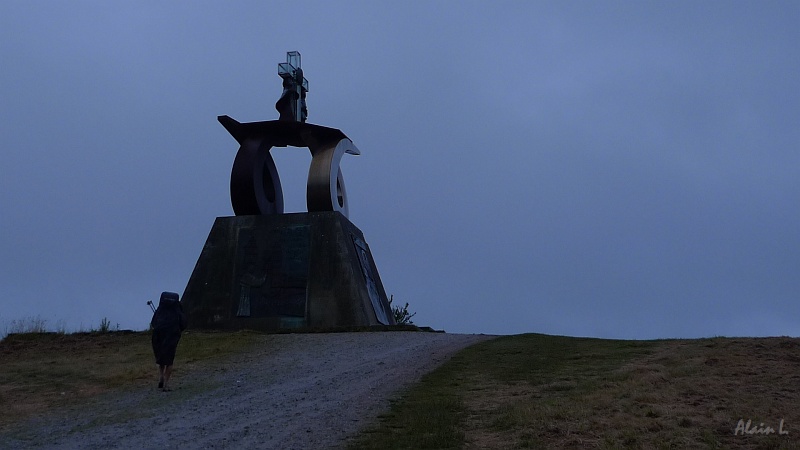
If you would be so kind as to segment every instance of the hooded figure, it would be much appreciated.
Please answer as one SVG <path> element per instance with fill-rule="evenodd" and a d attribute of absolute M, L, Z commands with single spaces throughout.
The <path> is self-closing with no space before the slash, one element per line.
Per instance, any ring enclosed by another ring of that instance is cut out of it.
<path fill-rule="evenodd" d="M 177 346 L 182 332 L 187 327 L 187 316 L 183 311 L 180 303 L 178 294 L 169 292 L 162 292 L 159 305 L 155 312 L 151 321 L 152 335 L 152 346 L 156 361 L 159 366 L 159 382 L 158 387 L 168 391 L 167 386 L 171 373 Z"/>

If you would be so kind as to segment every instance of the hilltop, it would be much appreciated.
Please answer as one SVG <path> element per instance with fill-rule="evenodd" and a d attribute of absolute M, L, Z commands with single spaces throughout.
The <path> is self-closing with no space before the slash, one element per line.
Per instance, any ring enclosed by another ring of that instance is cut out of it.
<path fill-rule="evenodd" d="M 157 392 L 147 333 L 113 332 L 105 333 L 11 335 L 0 343 L 0 393 L 4 407 L 0 409 L 0 446 L 45 446 L 73 444 L 95 449 L 113 444 L 152 448 L 170 444 L 170 437 L 178 437 L 183 447 L 230 446 L 258 448 L 266 443 L 287 448 L 347 446 L 354 448 L 797 448 L 800 434 L 800 338 L 724 338 L 636 341 L 578 338 L 532 334 L 497 337 L 410 332 L 269 335 L 250 333 L 186 333 L 177 354 L 174 393 Z"/>

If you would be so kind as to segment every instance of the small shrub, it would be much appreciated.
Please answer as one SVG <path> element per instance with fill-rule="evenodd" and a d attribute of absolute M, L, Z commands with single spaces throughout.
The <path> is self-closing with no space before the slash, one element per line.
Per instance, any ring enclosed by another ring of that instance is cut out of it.
<path fill-rule="evenodd" d="M 406 302 L 404 306 L 402 307 L 392 305 L 393 299 L 393 295 L 389 298 L 389 303 L 392 309 L 396 324 L 401 325 L 413 325 L 413 321 L 411 320 L 416 314 L 416 312 L 412 313 L 408 312 L 409 303 Z"/>
<path fill-rule="evenodd" d="M 112 329 L 110 321 L 105 317 L 101 320 L 101 322 L 99 327 L 96 331 L 100 333 L 107 333 L 111 331 L 112 331 Z M 119 329 L 119 324 L 116 324 L 116 329 L 115 327 L 114 331 L 118 331 Z"/>

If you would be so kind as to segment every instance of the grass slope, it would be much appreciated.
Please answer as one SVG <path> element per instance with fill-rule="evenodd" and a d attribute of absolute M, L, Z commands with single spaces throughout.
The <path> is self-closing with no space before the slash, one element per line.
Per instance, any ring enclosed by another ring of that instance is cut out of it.
<path fill-rule="evenodd" d="M 499 338 L 465 349 L 394 402 L 390 412 L 381 418 L 380 423 L 351 442 L 350 449 L 384 448 L 435 449 L 456 448 L 635 448 L 649 449 L 720 448 L 800 448 L 800 339 L 780 338 L 623 341 L 526 334 Z M 751 428 L 775 428 L 774 434 L 734 435 L 740 420 L 752 420 Z M 778 434 L 781 419 L 787 435 Z"/>
<path fill-rule="evenodd" d="M 116 389 L 126 389 L 144 386 L 154 387 L 157 379 L 157 369 L 151 348 L 149 332 L 121 332 L 100 333 L 36 333 L 10 334 L 0 344 L 0 431 L 58 407 L 76 405 Z M 258 334 L 246 332 L 230 333 L 213 333 L 191 332 L 183 335 L 178 348 L 175 363 L 175 376 L 181 378 L 207 362 L 244 351 L 254 343 Z"/>
<path fill-rule="evenodd" d="M 800 338 L 718 338 L 694 340 L 625 341 L 526 334 L 498 338 L 463 350 L 399 398 L 377 425 L 352 441 L 350 448 L 653 448 L 800 448 Z M 62 406 L 74 406 L 117 390 L 152 387 L 156 377 L 147 332 L 12 334 L 0 342 L 0 431 Z M 223 360 L 227 356 L 246 351 L 261 335 L 254 333 L 190 333 L 183 336 L 176 359 L 176 377 L 187 377 Z M 740 420 L 751 420 L 751 429 L 775 428 L 775 434 L 734 435 Z M 787 435 L 777 434 L 781 419 Z"/>

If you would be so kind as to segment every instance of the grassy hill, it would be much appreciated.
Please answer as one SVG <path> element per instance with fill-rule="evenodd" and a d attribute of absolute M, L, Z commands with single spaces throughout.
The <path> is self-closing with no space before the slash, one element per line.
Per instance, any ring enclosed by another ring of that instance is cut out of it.
<path fill-rule="evenodd" d="M 0 432 L 31 418 L 42 415 L 56 408 L 80 404 L 115 390 L 151 388 L 158 378 L 151 348 L 149 332 L 114 331 L 110 332 L 52 333 L 28 333 L 10 334 L 0 342 Z M 180 377 L 199 370 L 227 356 L 244 351 L 256 341 L 257 334 L 250 332 L 222 333 L 200 333 L 190 332 L 184 334 L 180 342 L 175 362 L 175 376 Z"/>
<path fill-rule="evenodd" d="M 351 442 L 353 448 L 800 448 L 800 338 L 718 338 L 691 340 L 625 341 L 527 334 L 497 338 L 465 349 L 400 397 L 378 424 Z M 63 406 L 79 403 L 116 390 L 150 387 L 156 380 L 148 333 L 140 332 L 76 333 L 43 333 L 13 334 L 0 342 L 0 431 Z M 182 338 L 176 361 L 176 376 L 183 378 L 231 355 L 246 351 L 259 335 L 252 333 L 191 333 Z M 771 426 L 773 433 L 742 434 L 743 429 L 768 432 Z"/>
<path fill-rule="evenodd" d="M 352 442 L 350 448 L 493 448 L 605 448 L 677 449 L 700 448 L 800 448 L 800 338 L 718 338 L 690 340 L 629 341 L 577 338 L 530 334 L 499 338 L 467 348 L 404 395 L 378 425 Z"/>

